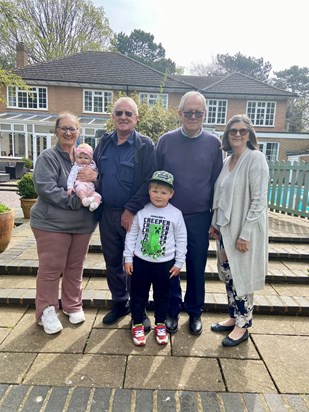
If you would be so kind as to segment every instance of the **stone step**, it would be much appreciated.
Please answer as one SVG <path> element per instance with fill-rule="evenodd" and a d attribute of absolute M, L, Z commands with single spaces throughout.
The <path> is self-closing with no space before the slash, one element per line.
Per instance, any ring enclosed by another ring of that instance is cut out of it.
<path fill-rule="evenodd" d="M 288 315 L 309 316 L 309 289 L 307 285 L 278 284 L 270 282 L 267 282 L 264 289 L 260 291 L 256 291 L 254 303 L 256 313 L 278 315 Z M 0 277 L 0 305 L 34 306 L 35 302 L 35 277 L 16 275 L 14 276 L 6 275 Z M 105 278 L 91 277 L 85 276 L 83 283 L 83 301 L 84 307 L 93 308 L 103 308 L 108 309 L 112 307 L 112 301 L 110 292 Z M 208 280 L 206 283 L 206 289 L 204 310 L 208 312 L 227 312 L 227 302 L 224 283 L 217 280 Z M 152 291 L 149 298 L 149 309 L 154 310 Z M 181 280 L 182 288 L 184 294 L 186 285 L 184 280 Z"/>
<path fill-rule="evenodd" d="M 266 282 L 278 283 L 309 284 L 309 278 L 308 273 L 309 263 L 301 260 L 297 261 L 282 259 L 283 260 L 270 261 L 268 274 L 266 277 Z M 35 276 L 38 268 L 38 261 L 33 257 L 36 253 L 35 249 L 23 251 L 17 258 L 13 253 L 13 257 L 6 251 L 1 254 L 1 256 L 5 254 L 0 261 L 0 275 L 9 275 L 13 276 L 18 275 Z M 88 276 L 100 278 L 105 278 L 106 272 L 105 262 L 102 255 L 99 254 L 89 253 L 86 258 L 84 265 L 84 276 Z M 215 257 L 208 258 L 205 270 L 205 280 L 218 280 L 217 261 Z M 180 273 L 181 278 L 185 280 L 186 274 L 186 269 L 184 265 Z"/>
<path fill-rule="evenodd" d="M 0 182 L 3 183 L 1 182 L 6 182 L 10 180 L 10 174 L 2 172 L 0 172 Z"/>

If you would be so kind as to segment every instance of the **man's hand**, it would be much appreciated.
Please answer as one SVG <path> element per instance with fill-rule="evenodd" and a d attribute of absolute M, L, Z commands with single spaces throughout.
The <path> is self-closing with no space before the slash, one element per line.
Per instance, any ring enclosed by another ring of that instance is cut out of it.
<path fill-rule="evenodd" d="M 130 210 L 125 209 L 121 217 L 121 225 L 128 233 L 130 230 L 133 222 L 134 216 L 134 214 L 129 211 Z"/>
<path fill-rule="evenodd" d="M 77 179 L 83 182 L 92 182 L 97 180 L 98 172 L 94 170 L 90 167 L 84 167 L 83 169 L 78 172 Z"/>

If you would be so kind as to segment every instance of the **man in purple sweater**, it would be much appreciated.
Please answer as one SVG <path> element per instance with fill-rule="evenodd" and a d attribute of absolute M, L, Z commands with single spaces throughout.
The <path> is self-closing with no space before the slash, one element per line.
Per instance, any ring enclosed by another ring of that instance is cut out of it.
<path fill-rule="evenodd" d="M 202 129 L 202 123 L 206 113 L 206 99 L 200 92 L 190 91 L 182 97 L 179 107 L 179 116 L 182 123 L 182 127 L 164 134 L 159 140 L 156 147 L 157 165 L 159 170 L 166 170 L 174 175 L 174 181 L 175 193 L 170 202 L 182 211 L 187 229 L 188 241 L 186 260 L 186 291 L 184 301 L 184 308 L 189 316 L 189 330 L 191 334 L 198 335 L 202 332 L 201 314 L 203 309 L 205 292 L 205 269 L 209 244 L 209 237 L 208 232 L 211 221 L 211 211 L 214 185 L 222 167 L 222 155 L 220 139 Z M 179 277 L 171 279 L 171 298 L 166 322 L 167 330 L 171 333 L 175 333 L 178 329 L 178 319 L 182 306 L 182 294 Z"/>

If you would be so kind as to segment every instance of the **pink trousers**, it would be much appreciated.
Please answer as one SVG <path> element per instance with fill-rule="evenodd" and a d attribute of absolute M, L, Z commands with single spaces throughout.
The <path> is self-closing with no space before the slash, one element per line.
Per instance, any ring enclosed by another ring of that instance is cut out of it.
<path fill-rule="evenodd" d="M 63 310 L 69 313 L 78 312 L 82 307 L 82 287 L 83 265 L 88 249 L 91 234 L 77 234 L 53 232 L 49 232 L 33 228 L 32 229 L 36 240 L 39 263 L 39 268 L 37 273 L 36 288 L 36 320 L 39 321 L 43 311 L 47 307 L 53 305 L 57 311 L 59 308 L 59 288 L 60 278 L 62 274 L 61 295 L 61 306 Z"/>

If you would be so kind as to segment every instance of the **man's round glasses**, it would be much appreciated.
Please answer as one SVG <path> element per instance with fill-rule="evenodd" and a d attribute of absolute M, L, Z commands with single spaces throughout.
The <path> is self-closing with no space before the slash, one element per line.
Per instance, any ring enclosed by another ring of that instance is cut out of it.
<path fill-rule="evenodd" d="M 77 128 L 69 127 L 61 127 L 60 126 L 56 127 L 61 130 L 60 131 L 63 133 L 69 132 L 68 131 L 72 134 L 76 133 L 78 129 Z"/>
<path fill-rule="evenodd" d="M 239 131 L 240 136 L 244 136 L 248 133 L 248 129 L 242 128 L 244 129 L 231 129 L 228 131 L 231 136 L 236 136 Z"/>
<path fill-rule="evenodd" d="M 182 111 L 183 115 L 187 118 L 192 118 L 193 115 L 198 119 L 202 118 L 205 114 L 205 112 L 195 111 Z"/>
<path fill-rule="evenodd" d="M 115 111 L 114 113 L 117 117 L 121 117 L 124 113 L 126 117 L 132 117 L 134 113 L 129 111 Z"/>

